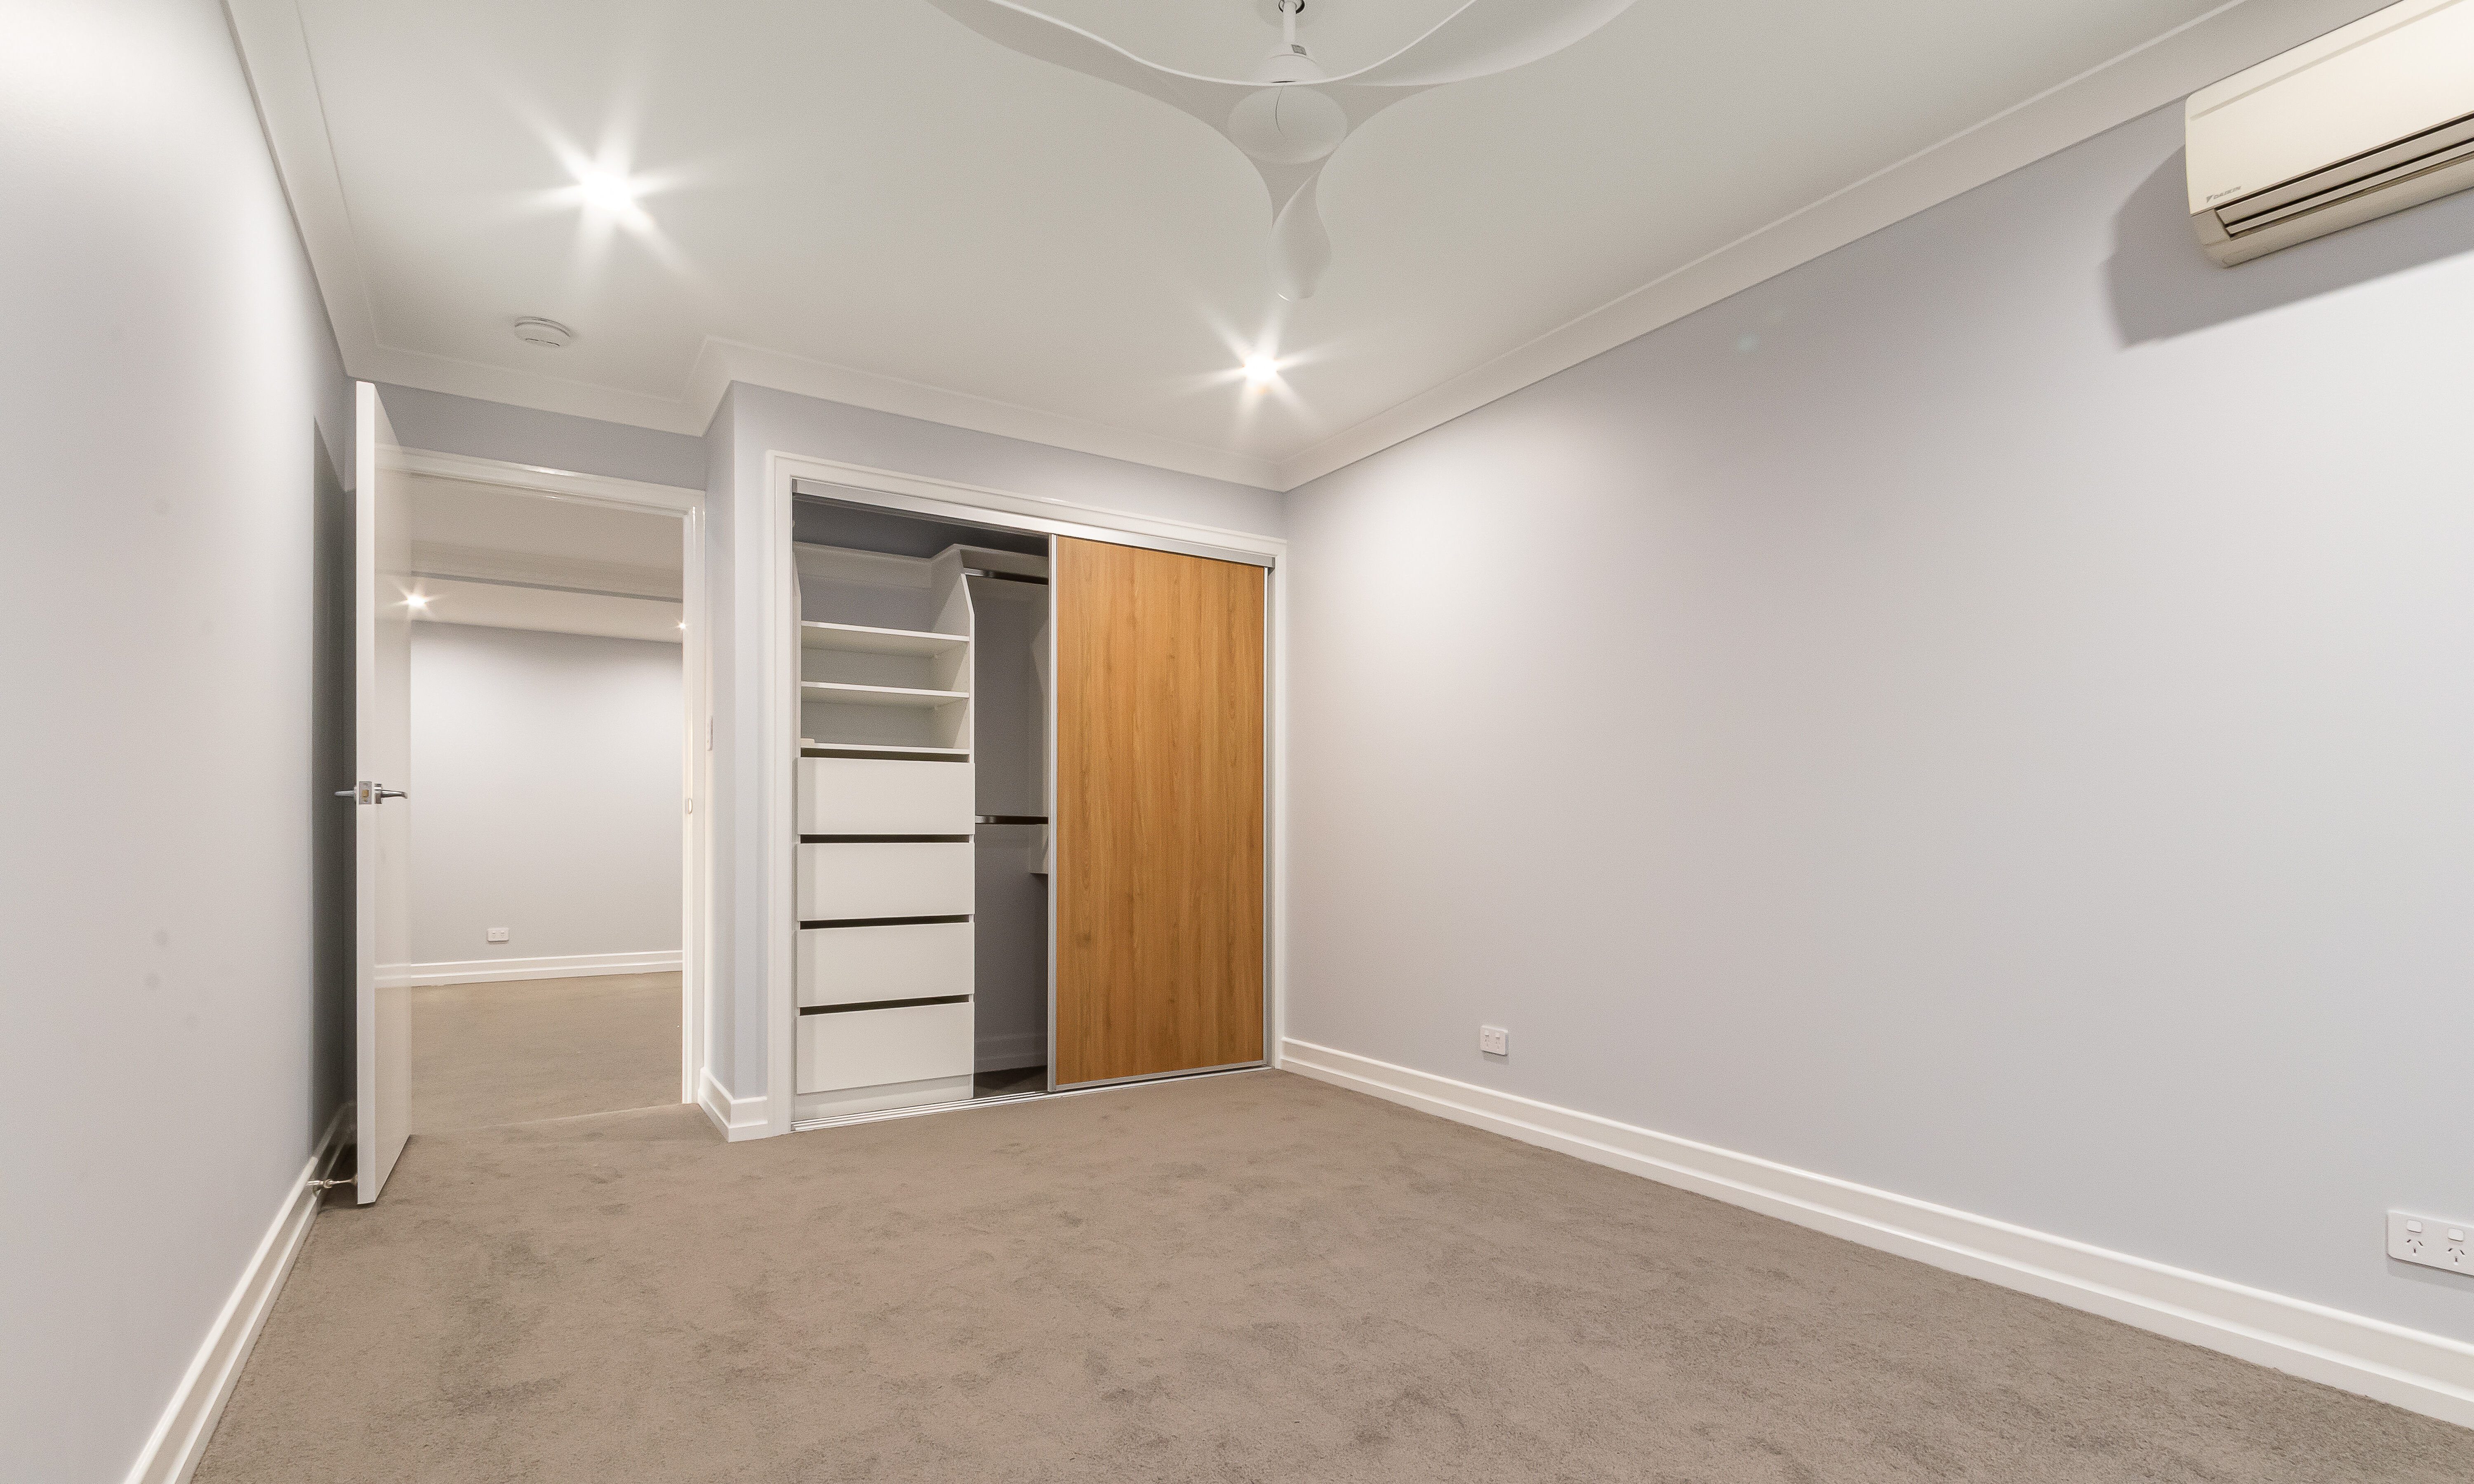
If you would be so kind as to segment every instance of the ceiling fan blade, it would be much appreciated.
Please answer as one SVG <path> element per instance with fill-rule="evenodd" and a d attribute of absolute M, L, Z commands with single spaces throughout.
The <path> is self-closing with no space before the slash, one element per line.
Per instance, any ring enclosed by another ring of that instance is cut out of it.
<path fill-rule="evenodd" d="M 1407 46 L 1369 67 L 1298 85 L 1321 87 L 1350 84 L 1381 87 L 1426 87 L 1481 77 L 1540 60 L 1589 36 L 1630 8 L 1634 0 L 1467 0 L 1458 9 Z M 1092 33 L 1013 0 L 927 0 L 958 22 L 1007 48 L 1158 97 L 1217 126 L 1211 110 L 1232 106 L 1237 97 L 1270 85 L 1257 81 L 1190 73 L 1144 59 Z"/>
<path fill-rule="evenodd" d="M 1207 110 L 1215 108 L 1223 116 L 1238 98 L 1266 85 L 1235 79 L 1217 79 L 1185 72 L 1145 60 L 1091 33 L 1012 0 L 927 0 L 932 5 L 968 28 L 1011 50 L 1149 94 L 1210 121 Z"/>
<path fill-rule="evenodd" d="M 1524 65 L 1558 52 L 1592 34 L 1630 8 L 1634 0 L 1470 0 L 1424 35 L 1381 62 L 1333 80 L 1366 86 L 1422 87 L 1466 81 Z"/>
<path fill-rule="evenodd" d="M 1010 0 L 927 0 L 970 29 L 1007 48 L 1151 96 L 1196 117 L 1240 151 L 1262 178 L 1277 221 L 1303 197 L 1298 219 L 1300 241 L 1320 242 L 1321 256 L 1310 273 L 1292 276 L 1311 293 L 1311 281 L 1328 259 L 1328 244 L 1314 207 L 1311 184 L 1323 160 L 1293 165 L 1263 159 L 1249 154 L 1231 134 L 1230 115 L 1237 104 L 1272 85 L 1260 82 L 1211 79 L 1158 66 L 1091 34 Z M 1372 90 L 1335 88 L 1329 94 L 1340 104 L 1351 131 L 1369 117 L 1414 92 L 1413 85 Z M 1295 259 L 1301 264 L 1314 256 L 1308 252 Z"/>
<path fill-rule="evenodd" d="M 1231 110 L 1267 86 L 1293 85 L 1320 90 L 1341 107 L 1348 134 L 1390 104 L 1426 87 L 1480 77 L 1532 62 L 1582 39 L 1628 9 L 1634 0 L 1468 0 L 1440 23 L 1386 60 L 1352 73 L 1289 85 L 1202 76 L 1154 63 L 1083 29 L 1011 0 L 927 0 L 959 23 L 1007 49 L 1151 96 L 1200 120 L 1249 156 L 1276 207 L 1271 241 L 1271 278 L 1280 297 L 1294 301 L 1311 297 L 1331 258 L 1330 240 L 1320 215 L 1316 190 L 1324 158 L 1291 165 L 1256 158 L 1231 132 Z"/>
<path fill-rule="evenodd" d="M 1332 256 L 1330 239 L 1320 215 L 1317 196 L 1320 169 L 1308 176 L 1278 210 L 1273 224 L 1270 245 L 1271 282 L 1275 293 L 1284 300 L 1299 301 L 1312 297 Z"/>

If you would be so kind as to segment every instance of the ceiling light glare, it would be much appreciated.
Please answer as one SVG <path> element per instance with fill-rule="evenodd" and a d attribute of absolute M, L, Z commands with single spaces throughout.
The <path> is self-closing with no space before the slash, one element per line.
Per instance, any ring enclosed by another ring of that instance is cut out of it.
<path fill-rule="evenodd" d="M 1279 366 L 1275 358 L 1263 355 L 1247 357 L 1243 364 L 1243 369 L 1248 384 L 1259 386 L 1266 385 L 1277 378 Z"/>
<path fill-rule="evenodd" d="M 584 200 L 589 204 L 603 210 L 618 213 L 632 210 L 636 200 L 636 192 L 630 183 L 620 176 L 599 171 L 589 171 L 581 177 L 579 183 Z"/>

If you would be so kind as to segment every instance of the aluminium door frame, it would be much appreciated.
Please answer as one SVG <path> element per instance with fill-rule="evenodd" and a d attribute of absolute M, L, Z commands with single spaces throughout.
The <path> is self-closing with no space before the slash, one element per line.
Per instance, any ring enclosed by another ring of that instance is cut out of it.
<path fill-rule="evenodd" d="M 758 673 L 766 677 L 760 707 L 764 764 L 755 791 L 766 822 L 761 884 L 766 935 L 764 962 L 765 1126 L 733 1137 L 791 1132 L 794 1118 L 795 914 L 792 904 L 795 839 L 789 803 L 794 794 L 799 720 L 795 697 L 798 656 L 790 645 L 800 612 L 792 547 L 792 517 L 800 484 L 815 486 L 810 493 L 887 511 L 1036 535 L 1076 537 L 1258 566 L 1265 572 L 1264 771 L 1264 1066 L 1280 1067 L 1286 1006 L 1285 937 L 1287 901 L 1285 672 L 1287 541 L 1279 538 L 772 450 L 764 455 L 764 510 L 757 539 L 764 629 L 755 642 Z M 1051 884 L 1050 1081 L 1055 1077 L 1054 888 Z M 1049 756 L 1052 783 L 1056 764 L 1052 705 Z M 1194 1073 L 1166 1073 L 1131 1081 L 1174 1080 Z"/>
<path fill-rule="evenodd" d="M 705 491 L 425 450 L 389 450 L 389 457 L 404 472 L 499 487 L 520 495 L 544 496 L 604 508 L 678 517 L 682 525 L 682 959 L 680 1102 L 694 1104 L 711 1077 L 708 1029 L 716 933 L 711 809 L 696 806 L 712 797 L 712 626 L 705 569 Z"/>

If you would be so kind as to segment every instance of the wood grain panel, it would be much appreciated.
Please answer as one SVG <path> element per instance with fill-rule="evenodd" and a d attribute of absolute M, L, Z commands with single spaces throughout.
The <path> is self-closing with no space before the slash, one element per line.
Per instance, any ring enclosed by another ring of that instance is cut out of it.
<path fill-rule="evenodd" d="M 1057 707 L 1055 1082 L 1067 1084 L 1248 1062 L 1264 1056 L 1264 572 L 1252 566 L 1060 537 L 1053 575 L 1056 617 Z"/>

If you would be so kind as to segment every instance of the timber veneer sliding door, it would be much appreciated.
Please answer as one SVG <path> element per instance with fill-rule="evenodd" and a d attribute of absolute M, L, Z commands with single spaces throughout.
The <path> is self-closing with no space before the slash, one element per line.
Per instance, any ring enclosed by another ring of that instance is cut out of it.
<path fill-rule="evenodd" d="M 1056 663 L 1055 1084 L 1059 1086 L 1255 1062 L 1264 1057 L 1264 570 L 1253 566 L 1060 536 L 1052 571 Z"/>

